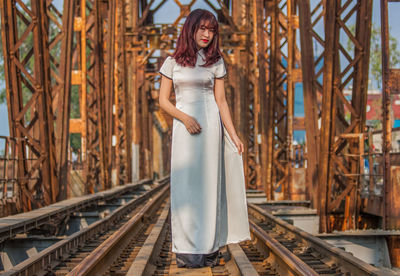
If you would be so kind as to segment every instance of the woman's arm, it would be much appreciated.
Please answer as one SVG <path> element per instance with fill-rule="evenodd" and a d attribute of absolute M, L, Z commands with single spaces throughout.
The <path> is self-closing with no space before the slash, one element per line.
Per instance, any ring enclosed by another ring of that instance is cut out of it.
<path fill-rule="evenodd" d="M 173 117 L 176 118 L 184 123 L 189 133 L 193 134 L 201 132 L 201 127 L 199 123 L 192 117 L 176 108 L 169 100 L 173 81 L 170 79 L 162 75 L 161 83 L 160 88 L 159 101 L 160 107 Z"/>
<path fill-rule="evenodd" d="M 214 91 L 215 97 L 220 113 L 222 121 L 226 128 L 230 137 L 235 144 L 238 150 L 238 153 L 241 154 L 244 152 L 244 146 L 237 134 L 233 123 L 228 105 L 225 94 L 224 83 L 224 79 L 222 78 L 216 78 L 215 81 Z"/>

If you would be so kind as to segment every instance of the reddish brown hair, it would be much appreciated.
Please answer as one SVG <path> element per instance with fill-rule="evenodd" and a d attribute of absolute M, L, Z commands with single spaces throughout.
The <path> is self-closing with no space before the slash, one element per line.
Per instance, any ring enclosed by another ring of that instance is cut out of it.
<path fill-rule="evenodd" d="M 208 24 L 207 28 L 212 29 L 214 34 L 213 38 L 209 45 L 203 49 L 206 59 L 203 67 L 206 67 L 215 63 L 222 57 L 219 47 L 219 39 L 218 22 L 214 15 L 210 12 L 204 9 L 195 9 L 190 13 L 186 19 L 181 32 L 178 38 L 176 50 L 172 56 L 178 64 L 185 67 L 186 66 L 194 67 L 197 59 L 197 50 L 196 46 L 195 35 L 202 22 L 207 25 Z"/>

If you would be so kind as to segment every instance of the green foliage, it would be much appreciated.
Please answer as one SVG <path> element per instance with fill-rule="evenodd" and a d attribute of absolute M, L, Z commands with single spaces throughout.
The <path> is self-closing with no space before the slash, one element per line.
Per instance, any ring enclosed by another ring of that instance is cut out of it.
<path fill-rule="evenodd" d="M 380 29 L 374 25 L 371 32 L 371 51 L 370 66 L 371 74 L 377 82 L 378 88 L 381 88 L 382 82 L 382 65 L 381 38 L 381 34 Z M 389 40 L 389 53 L 390 57 L 389 61 L 392 68 L 398 66 L 400 63 L 400 52 L 398 48 L 398 43 L 397 39 L 390 35 Z"/>
<path fill-rule="evenodd" d="M 81 148 L 81 134 L 79 133 L 70 133 L 70 146 L 75 153 L 77 153 Z"/>
<path fill-rule="evenodd" d="M 381 29 L 373 23 L 371 31 L 370 59 L 369 70 L 371 76 L 371 80 L 374 80 L 376 83 L 379 90 L 382 84 L 382 63 L 381 40 Z M 389 41 L 389 50 L 390 60 L 389 60 L 391 68 L 393 68 L 400 65 L 400 52 L 397 39 L 390 34 Z M 347 49 L 350 53 L 354 51 L 354 45 L 349 39 L 347 42 Z M 350 27 L 350 31 L 355 35 L 355 25 Z"/>
<path fill-rule="evenodd" d="M 72 85 L 71 88 L 71 100 L 70 117 L 71 119 L 78 118 L 80 118 L 80 114 L 79 97 L 79 86 L 77 85 Z"/>

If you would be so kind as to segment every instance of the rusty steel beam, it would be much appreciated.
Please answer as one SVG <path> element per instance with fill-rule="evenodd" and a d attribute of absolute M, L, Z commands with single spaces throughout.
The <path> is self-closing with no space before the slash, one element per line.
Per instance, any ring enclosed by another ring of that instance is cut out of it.
<path fill-rule="evenodd" d="M 269 30 L 267 30 L 270 44 L 269 53 L 267 64 L 269 71 L 269 78 L 267 88 L 268 97 L 267 132 L 266 182 L 265 189 L 268 198 L 273 199 L 290 199 L 290 192 L 293 179 L 293 151 L 292 147 L 293 137 L 294 103 L 294 83 L 301 81 L 301 70 L 299 66 L 296 43 L 295 31 L 298 27 L 298 19 L 295 2 L 291 0 L 275 0 L 273 1 L 267 1 L 266 12 L 266 17 L 270 18 Z"/>
<path fill-rule="evenodd" d="M 106 148 L 106 141 L 105 96 L 103 56 L 103 34 L 101 22 L 100 0 L 87 0 L 81 3 L 85 5 L 85 10 L 82 9 L 82 17 L 84 10 L 88 14 L 84 25 L 86 29 L 83 29 L 86 40 L 81 43 L 89 52 L 87 53 L 88 61 L 87 74 L 85 86 L 87 85 L 86 104 L 81 106 L 81 114 L 84 113 L 87 119 L 83 126 L 87 135 L 84 139 L 87 147 L 86 158 L 84 165 L 84 178 L 86 182 L 86 192 L 91 193 L 104 189 L 108 180 L 108 176 L 106 168 L 107 157 Z"/>
<path fill-rule="evenodd" d="M 251 67 L 257 66 L 257 49 L 255 41 L 257 41 L 256 33 L 250 33 L 249 30 L 255 30 L 256 26 L 256 5 L 255 1 L 240 1 L 238 0 L 231 3 L 219 1 L 219 6 L 214 7 L 219 19 L 221 23 L 220 33 L 221 39 L 221 46 L 228 73 L 225 84 L 226 97 L 231 110 L 232 118 L 239 136 L 244 144 L 245 150 L 243 154 L 243 158 L 247 188 L 252 189 L 262 189 L 260 173 L 261 168 L 259 159 L 260 147 L 257 138 L 259 134 L 259 115 L 260 109 L 258 91 L 257 76 L 258 72 Z"/>
<path fill-rule="evenodd" d="M 77 10 L 79 15 L 75 19 L 75 30 L 78 36 L 75 57 L 75 69 L 73 73 L 73 84 L 79 86 L 80 112 L 80 118 L 72 120 L 71 132 L 81 134 L 81 150 L 83 166 L 83 177 L 85 181 L 85 193 L 91 193 L 110 188 L 112 184 L 112 169 L 114 165 L 113 160 L 116 155 L 113 144 L 113 137 L 120 127 L 116 131 L 115 114 L 123 115 L 118 108 L 115 103 L 119 101 L 118 87 L 124 86 L 124 72 L 126 64 L 122 62 L 121 74 L 119 78 L 121 83 L 115 82 L 117 78 L 115 69 L 117 64 L 115 47 L 116 43 L 116 1 L 80 0 Z M 129 104 L 124 97 L 120 103 Z"/>
<path fill-rule="evenodd" d="M 131 175 L 133 181 L 138 180 L 140 176 L 140 165 L 139 161 L 140 157 L 139 144 L 140 134 L 139 130 L 138 117 L 139 114 L 138 109 L 139 107 L 137 97 L 138 86 L 137 71 L 138 70 L 137 65 L 138 51 L 130 50 L 127 54 L 130 61 L 127 68 L 128 72 L 128 89 L 130 92 L 131 102 L 132 100 L 131 109 L 131 117 L 132 137 L 131 144 L 130 148 L 132 156 L 132 177 Z M 138 1 L 126 1 L 131 7 L 129 10 L 128 23 L 128 27 L 131 33 L 135 32 L 138 28 L 139 14 L 139 5 Z M 137 35 L 132 35 L 131 37 L 127 37 L 127 43 L 136 45 L 139 43 Z"/>
<path fill-rule="evenodd" d="M 392 189 L 391 176 L 391 170 L 390 155 L 392 140 L 392 124 L 390 116 L 391 100 L 391 91 L 388 86 L 390 65 L 389 62 L 390 58 L 389 47 L 388 9 L 388 0 L 381 0 L 381 31 L 382 71 L 382 115 L 383 143 L 382 147 L 383 159 L 383 175 L 384 185 L 383 208 L 383 228 L 387 230 L 387 219 L 391 214 L 392 205 L 388 205 L 391 203 L 393 204 L 391 195 L 390 193 Z"/>
<path fill-rule="evenodd" d="M 76 7 L 74 21 L 74 30 L 76 38 L 76 46 L 74 54 L 74 66 L 72 74 L 72 85 L 77 85 L 79 90 L 79 119 L 73 119 L 70 123 L 70 133 L 79 133 L 81 136 L 81 147 L 80 151 L 83 164 L 87 166 L 87 130 L 86 126 L 87 118 L 86 106 L 87 100 L 87 65 L 86 61 L 87 57 L 86 25 L 87 24 L 86 5 L 86 0 L 81 0 L 76 2 Z M 83 173 L 84 177 L 85 179 L 85 173 Z"/>
<path fill-rule="evenodd" d="M 22 210 L 27 211 L 56 201 L 59 191 L 57 176 L 57 170 L 51 87 L 49 46 L 48 37 L 48 20 L 45 2 L 37 0 L 32 0 L 29 6 L 22 2 L 16 2 L 10 0 L 1 2 L 0 7 L 1 13 L 3 48 L 7 97 L 10 126 L 10 133 L 13 137 L 18 138 L 17 143 L 19 163 L 18 168 L 18 175 L 20 179 L 20 199 L 22 203 Z M 28 161 L 27 156 L 35 160 Z M 20 138 L 27 139 L 24 143 Z"/>
<path fill-rule="evenodd" d="M 396 230 L 400 229 L 400 223 L 399 198 L 400 194 L 399 183 L 399 166 L 393 166 L 391 159 L 391 154 L 393 123 L 390 116 L 391 110 L 391 96 L 400 91 L 399 86 L 400 70 L 391 68 L 390 63 L 389 43 L 388 8 L 388 2 L 394 2 L 396 1 L 381 0 L 381 20 L 382 64 L 382 101 L 383 119 L 382 117 L 383 143 L 382 149 L 383 157 L 383 180 L 384 184 L 383 203 L 383 229 Z M 400 242 L 400 238 L 396 236 L 389 236 L 387 239 L 392 266 L 396 267 L 400 267 L 400 252 L 398 246 Z"/>
<path fill-rule="evenodd" d="M 254 6 L 254 11 L 256 20 L 255 29 L 256 40 L 253 41 L 254 45 L 258 45 L 258 49 L 255 50 L 255 55 L 257 58 L 254 65 L 258 66 L 258 82 L 254 89 L 256 93 L 254 97 L 257 101 L 257 112 L 253 114 L 255 119 L 257 120 L 254 125 L 260 124 L 259 132 L 261 137 L 260 160 L 261 165 L 260 172 L 264 175 L 266 174 L 268 145 L 267 140 L 268 105 L 267 98 L 267 71 L 266 67 L 267 63 L 267 54 L 265 44 L 267 38 L 264 31 L 265 27 L 264 25 L 266 15 L 265 10 L 265 1 L 256 0 L 256 4 Z M 268 198 L 272 198 L 270 186 L 269 187 L 263 176 L 261 184 Z M 258 123 L 258 117 L 260 118 Z"/>
<path fill-rule="evenodd" d="M 390 116 L 391 110 L 391 95 L 400 93 L 399 86 L 400 70 L 398 69 L 391 68 L 389 46 L 389 24 L 388 3 L 396 1 L 385 0 L 381 0 L 381 24 L 382 76 L 382 106 L 383 116 L 382 120 L 383 140 L 382 150 L 383 156 L 383 178 L 384 182 L 383 205 L 383 228 L 391 230 L 400 229 L 400 209 L 395 207 L 399 205 L 399 199 L 400 191 L 398 187 L 399 183 L 398 176 L 398 167 L 392 167 L 390 155 L 392 147 L 392 133 L 393 123 Z M 399 253 L 397 252 L 397 258 L 395 262 L 398 266 L 400 258 L 398 257 Z M 389 243 L 394 245 L 397 239 L 391 239 Z"/>
<path fill-rule="evenodd" d="M 85 0 L 78 1 L 75 1 L 73 23 L 75 42 L 73 46 L 73 54 L 71 70 L 71 90 L 75 88 L 78 92 L 79 102 L 79 118 L 70 118 L 69 123 L 69 133 L 79 133 L 81 144 L 79 151 L 81 161 L 83 165 L 82 175 L 86 182 L 85 168 L 87 167 L 87 138 L 86 117 L 87 113 L 86 111 L 87 91 L 87 78 L 86 55 L 87 51 L 86 42 L 86 28 L 85 28 L 87 19 L 86 12 L 86 4 Z M 72 195 L 71 191 L 73 190 L 72 183 L 69 183 L 67 192 L 68 198 Z M 85 185 L 82 190 L 86 193 L 94 192 Z"/>
<path fill-rule="evenodd" d="M 134 132 L 133 138 L 134 152 L 137 156 L 135 161 L 136 173 L 136 178 L 139 179 L 152 176 L 152 171 L 151 142 L 150 142 L 152 131 L 152 117 L 149 113 L 149 89 L 150 85 L 147 80 L 145 70 L 148 59 L 155 50 L 156 49 L 149 49 L 145 46 L 149 39 L 148 35 L 140 36 L 141 32 L 145 30 L 144 22 L 141 22 L 139 18 L 139 3 L 131 3 L 135 9 L 133 13 L 133 26 L 132 31 L 133 35 L 129 37 L 129 43 L 135 45 L 140 46 L 131 52 L 132 57 L 132 61 L 131 65 L 133 77 L 131 90 L 133 94 L 132 117 L 132 121 Z M 142 2 L 141 11 L 142 15 L 148 5 L 147 0 Z"/>
<path fill-rule="evenodd" d="M 327 1 L 325 13 L 325 39 L 322 112 L 321 123 L 321 140 L 319 162 L 319 194 L 321 195 L 319 203 L 320 225 L 320 231 L 325 232 L 335 229 L 345 230 L 357 228 L 358 212 L 357 207 L 360 201 L 357 191 L 362 171 L 363 140 L 360 138 L 365 126 L 365 120 L 369 54 L 372 8 L 372 1 Z M 347 37 L 354 47 L 354 54 L 349 53 L 342 44 L 339 38 L 341 34 Z M 354 35 L 349 29 L 349 18 L 356 14 L 356 27 Z M 352 85 L 352 97 L 349 101 L 343 94 L 343 90 L 351 83 Z M 344 117 L 345 108 L 351 113 L 350 120 Z"/>
<path fill-rule="evenodd" d="M 245 1 L 241 3 L 239 0 L 233 3 L 232 9 L 239 13 L 240 5 L 246 7 L 245 22 L 245 29 L 252 32 L 246 37 L 246 44 L 249 50 L 241 54 L 246 58 L 246 62 L 240 63 L 246 66 L 242 70 L 242 78 L 247 76 L 247 82 L 240 81 L 241 84 L 247 84 L 239 86 L 239 91 L 247 91 L 247 94 L 242 92 L 238 94 L 245 96 L 244 97 L 242 108 L 243 126 L 239 129 L 244 138 L 243 142 L 245 147 L 245 151 L 243 156 L 246 184 L 248 189 L 263 190 L 264 186 L 261 170 L 263 157 L 261 155 L 261 140 L 266 137 L 261 132 L 260 122 L 261 118 L 260 113 L 260 88 L 258 84 L 259 73 L 258 62 L 258 53 L 257 42 L 259 38 L 257 30 L 263 28 L 264 20 L 259 28 L 259 19 L 257 16 L 257 5 L 256 1 Z M 239 79 L 234 74 L 231 79 Z M 234 15 L 234 18 L 240 17 Z"/>
<path fill-rule="evenodd" d="M 285 117 L 286 115 L 286 137 L 282 137 L 286 140 L 286 167 L 287 183 L 286 188 L 283 192 L 284 194 L 284 199 L 292 199 L 291 194 L 293 183 L 294 166 L 293 159 L 294 161 L 293 150 L 293 135 L 294 115 L 295 83 L 301 81 L 301 77 L 299 77 L 301 73 L 301 69 L 295 67 L 300 64 L 299 60 L 296 60 L 296 31 L 299 27 L 299 19 L 296 8 L 296 1 L 286 1 L 286 20 L 287 28 L 286 26 L 287 47 L 288 47 L 286 59 L 287 59 L 286 80 L 286 87 L 284 87 L 286 96 L 286 103 L 287 107 Z"/>
<path fill-rule="evenodd" d="M 115 110 L 114 103 L 114 80 L 115 58 L 115 34 L 116 30 L 115 26 L 116 14 L 116 1 L 107 0 L 99 2 L 99 7 L 101 28 L 103 32 L 103 39 L 102 43 L 103 49 L 104 80 L 105 112 L 105 139 L 106 161 L 105 180 L 102 189 L 106 190 L 112 187 L 113 183 L 112 177 L 113 157 L 113 135 L 114 121 L 113 110 Z"/>
<path fill-rule="evenodd" d="M 313 208 L 317 208 L 318 198 L 318 171 L 319 149 L 319 129 L 318 125 L 319 113 L 317 95 L 318 91 L 322 92 L 318 87 L 322 87 L 318 83 L 318 76 L 316 70 L 318 58 L 316 59 L 313 46 L 313 42 L 317 43 L 321 41 L 319 35 L 314 31 L 313 27 L 323 20 L 323 14 L 324 10 L 322 0 L 311 11 L 310 0 L 298 0 L 299 12 L 300 32 L 303 87 L 304 109 L 306 120 L 304 120 L 306 132 L 307 154 L 306 188 Z"/>
<path fill-rule="evenodd" d="M 117 29 L 116 31 L 117 35 L 115 49 L 116 47 L 116 56 L 115 89 L 115 102 L 116 110 L 114 115 L 116 118 L 115 123 L 116 142 L 115 151 L 117 155 L 116 157 L 117 175 L 117 184 L 120 185 L 132 182 L 132 159 L 130 147 L 131 136 L 131 101 L 127 84 L 127 61 L 125 35 L 126 31 L 126 12 L 125 14 L 126 4 L 121 0 L 117 1 L 117 15 L 116 22 Z"/>
<path fill-rule="evenodd" d="M 73 28 L 75 5 L 75 1 L 71 0 L 64 0 L 63 7 L 63 12 L 60 12 L 53 3 L 54 1 L 47 1 L 47 12 L 49 27 L 49 47 L 52 79 L 54 82 L 52 89 L 53 110 L 55 119 L 56 153 L 58 180 L 58 184 L 60 191 L 57 200 L 62 200 L 67 198 L 67 192 L 69 180 L 68 177 L 69 170 L 68 163 L 69 127 L 71 92 L 71 70 L 72 56 L 73 34 Z"/>

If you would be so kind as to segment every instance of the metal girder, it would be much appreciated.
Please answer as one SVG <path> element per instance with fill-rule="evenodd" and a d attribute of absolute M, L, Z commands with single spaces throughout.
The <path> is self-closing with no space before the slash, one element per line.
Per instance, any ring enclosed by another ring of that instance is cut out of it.
<path fill-rule="evenodd" d="M 147 0 L 139 2 L 135 1 L 129 1 L 130 9 L 128 24 L 129 33 L 126 38 L 126 43 L 130 45 L 128 56 L 130 62 L 127 69 L 129 73 L 128 88 L 131 94 L 132 103 L 131 108 L 131 120 L 133 133 L 132 134 L 132 143 L 130 147 L 133 159 L 132 170 L 132 176 L 133 180 L 149 177 L 152 177 L 153 172 L 152 165 L 152 146 L 151 139 L 153 122 L 149 107 L 150 91 L 151 84 L 146 80 L 146 65 L 149 59 L 155 50 L 147 47 L 149 41 L 148 30 L 144 24 L 151 22 L 151 18 L 149 14 L 150 4 Z M 145 16 L 139 19 L 139 11 Z M 159 6 L 163 5 L 162 1 Z"/>
<path fill-rule="evenodd" d="M 383 177 L 384 185 L 383 210 L 383 228 L 391 230 L 399 229 L 400 225 L 400 212 L 398 208 L 396 208 L 398 205 L 400 192 L 398 188 L 398 178 L 395 172 L 392 176 L 392 170 L 398 171 L 398 168 L 392 168 L 390 155 L 392 147 L 392 131 L 393 123 L 390 116 L 392 95 L 400 93 L 399 78 L 400 80 L 400 70 L 398 69 L 391 68 L 389 46 L 389 24 L 388 3 L 397 1 L 381 0 L 381 24 L 382 76 L 382 115 L 383 143 L 382 147 L 383 159 Z"/>
<path fill-rule="evenodd" d="M 51 88 L 48 19 L 46 12 L 46 2 L 37 0 L 32 0 L 28 6 L 23 1 L 1 1 L 0 7 L 1 12 L 3 48 L 6 82 L 7 98 L 10 126 L 10 134 L 17 139 L 17 149 L 19 162 L 18 167 L 18 173 L 20 188 L 20 196 L 23 210 L 27 211 L 56 201 L 59 191 L 57 176 L 57 171 L 55 141 Z"/>
<path fill-rule="evenodd" d="M 264 6 L 265 1 L 256 0 L 254 4 L 253 15 L 256 20 L 254 25 L 253 34 L 256 38 L 252 42 L 255 48 L 253 55 L 255 57 L 252 66 L 257 67 L 258 65 L 258 75 L 254 78 L 259 81 L 254 83 L 254 112 L 253 110 L 255 132 L 254 137 L 260 133 L 261 143 L 261 148 L 257 147 L 257 153 L 259 153 L 260 163 L 258 174 L 261 184 L 268 198 L 271 198 L 269 186 L 268 188 L 264 177 L 260 178 L 260 176 L 266 174 L 267 162 L 267 154 L 268 150 L 267 145 L 267 131 L 268 133 L 267 124 L 268 113 L 267 94 L 267 67 L 266 69 L 267 61 L 266 44 L 267 38 L 264 32 L 265 28 L 265 24 L 266 10 Z"/>
<path fill-rule="evenodd" d="M 335 229 L 353 229 L 357 227 L 358 211 L 360 200 L 357 191 L 363 166 L 363 133 L 365 124 L 369 55 L 370 34 L 371 30 L 372 1 L 327 1 L 325 12 L 325 35 L 323 89 L 322 114 L 321 121 L 321 140 L 319 162 L 319 195 L 320 231 L 325 232 Z M 354 47 L 354 53 L 349 53 L 341 43 L 340 35 L 347 37 Z M 356 18 L 356 27 L 354 34 L 349 29 L 349 20 L 354 14 Z M 343 91 L 350 83 L 352 87 L 352 95 L 350 100 L 344 96 Z M 351 113 L 350 118 L 344 118 L 345 108 Z M 342 215 L 334 217 L 334 211 Z"/>
<path fill-rule="evenodd" d="M 132 159 L 130 147 L 131 135 L 131 116 L 130 112 L 131 108 L 131 100 L 128 92 L 127 79 L 128 78 L 126 70 L 127 66 L 125 37 L 126 29 L 125 25 L 126 19 L 126 15 L 125 10 L 126 6 L 123 0 L 118 0 L 116 4 L 116 31 L 115 50 L 116 54 L 115 59 L 115 70 L 114 79 L 115 83 L 114 100 L 115 110 L 114 114 L 115 118 L 114 122 L 115 144 L 113 148 L 115 156 L 115 162 L 114 164 L 116 172 L 116 185 L 121 185 L 132 181 Z"/>
<path fill-rule="evenodd" d="M 259 30 L 263 30 L 263 22 L 260 22 L 260 17 L 257 12 L 259 3 L 258 1 L 243 1 L 237 0 L 232 7 L 235 11 L 234 17 L 237 22 L 243 20 L 240 15 L 240 8 L 246 9 L 245 18 L 245 25 L 243 26 L 248 33 L 246 39 L 247 51 L 241 53 L 247 61 L 240 64 L 246 65 L 241 67 L 242 76 L 246 81 L 244 82 L 240 80 L 237 90 L 233 94 L 236 98 L 239 94 L 244 96 L 243 103 L 239 110 L 241 110 L 243 125 L 239 130 L 242 136 L 245 149 L 243 156 L 246 183 L 248 189 L 264 190 L 264 179 L 262 176 L 262 163 L 265 168 L 265 160 L 262 149 L 263 141 L 265 141 L 265 128 L 263 128 L 261 122 L 264 116 L 261 116 L 261 102 L 265 102 L 260 99 L 265 93 L 261 94 L 260 81 L 265 80 L 265 73 L 260 73 L 263 68 L 258 67 L 260 57 L 258 54 L 259 50 L 257 45 L 261 47 L 265 44 L 257 44 L 260 40 L 263 40 L 263 36 L 260 37 Z M 232 80 L 238 80 L 239 78 L 233 75 Z M 247 94 L 242 92 L 247 90 Z"/>
<path fill-rule="evenodd" d="M 127 92 L 126 60 L 124 35 L 125 31 L 124 1 L 90 0 L 80 0 L 77 4 L 75 22 L 74 26 L 77 33 L 75 52 L 74 57 L 73 84 L 79 86 L 80 112 L 80 118 L 72 120 L 71 133 L 81 133 L 81 149 L 83 168 L 83 177 L 85 185 L 85 193 L 93 193 L 97 191 L 108 189 L 114 185 L 121 185 L 131 180 L 130 150 L 128 146 L 131 139 L 128 113 L 130 104 Z M 117 12 L 123 17 L 117 19 Z"/>
<path fill-rule="evenodd" d="M 291 0 L 274 0 L 265 2 L 266 20 L 265 35 L 269 45 L 263 53 L 266 57 L 268 72 L 268 77 L 266 88 L 268 106 L 264 106 L 267 110 L 266 117 L 267 138 L 266 139 L 266 182 L 265 184 L 266 194 L 269 199 L 276 199 L 276 195 L 281 199 L 289 199 L 293 177 L 293 150 L 292 146 L 293 136 L 294 104 L 294 83 L 301 81 L 301 73 L 299 55 L 297 54 L 295 31 L 298 27 L 298 19 L 295 2 Z"/>
<path fill-rule="evenodd" d="M 220 7 L 214 7 L 214 11 L 217 13 L 219 21 L 221 22 L 220 27 L 221 48 L 228 73 L 225 83 L 225 87 L 227 102 L 231 109 L 231 114 L 238 135 L 241 139 L 245 147 L 243 157 L 245 178 L 248 189 L 262 189 L 262 184 L 260 160 L 260 143 L 258 142 L 259 128 L 260 108 L 258 92 L 258 85 L 256 65 L 257 63 L 257 49 L 255 41 L 257 41 L 257 36 L 252 32 L 256 27 L 255 1 L 251 0 L 239 0 L 232 1 L 231 5 L 226 1 L 218 1 Z"/>
<path fill-rule="evenodd" d="M 64 0 L 62 13 L 58 10 L 52 1 L 47 1 L 46 8 L 49 27 L 49 44 L 50 64 L 52 83 L 52 109 L 54 113 L 55 123 L 56 149 L 56 156 L 58 176 L 58 184 L 60 191 L 57 200 L 62 200 L 67 198 L 67 189 L 69 181 L 68 176 L 69 172 L 68 159 L 69 131 L 71 91 L 71 75 L 73 28 L 73 17 L 75 9 L 75 0 Z"/>
<path fill-rule="evenodd" d="M 324 46 L 323 38 L 319 35 L 315 29 L 318 25 L 323 24 L 324 16 L 324 0 L 318 1 L 316 5 L 311 8 L 310 0 L 298 0 L 299 10 L 301 53 L 303 84 L 304 111 L 306 120 L 304 120 L 306 132 L 307 160 L 306 183 L 312 208 L 317 208 L 319 195 L 318 192 L 318 168 L 320 137 L 318 122 L 320 115 L 318 96 L 322 96 L 322 68 L 321 63 L 323 53 L 314 53 L 314 43 L 319 44 L 322 49 Z"/>
<path fill-rule="evenodd" d="M 383 228 L 386 229 L 391 227 L 387 227 L 387 219 L 390 215 L 392 207 L 391 202 L 393 205 L 392 196 L 390 193 L 392 189 L 390 153 L 392 141 L 392 124 L 390 116 L 391 100 L 391 89 L 389 89 L 389 72 L 390 68 L 389 61 L 389 39 L 388 16 L 388 0 L 381 0 L 381 37 L 382 47 L 381 45 L 382 53 L 382 111 L 383 119 L 382 117 L 383 141 L 382 149 L 383 157 L 383 174 L 384 186 L 383 209 Z"/>
<path fill-rule="evenodd" d="M 105 113 L 105 127 L 104 138 L 105 136 L 106 163 L 105 180 L 103 189 L 109 189 L 112 185 L 112 172 L 114 156 L 113 155 L 113 131 L 115 123 L 114 120 L 114 112 L 115 108 L 114 104 L 115 86 L 114 80 L 115 60 L 115 39 L 116 27 L 115 23 L 116 19 L 116 1 L 112 0 L 103 0 L 99 2 L 101 31 L 103 31 L 102 35 L 103 39 L 102 43 L 103 51 L 104 79 Z"/>
<path fill-rule="evenodd" d="M 80 39 L 81 43 L 80 48 L 85 55 L 81 60 L 82 76 L 83 76 L 80 93 L 81 102 L 80 106 L 81 110 L 82 128 L 82 133 L 86 133 L 86 137 L 82 136 L 82 149 L 84 168 L 84 178 L 86 182 L 86 193 L 93 193 L 97 191 L 105 189 L 108 178 L 106 167 L 107 158 L 106 147 L 106 137 L 105 99 L 103 48 L 103 32 L 102 32 L 100 0 L 82 0 L 81 5 L 81 18 L 82 26 Z M 84 148 L 87 152 L 83 152 Z M 86 61 L 88 65 L 86 68 Z"/>

